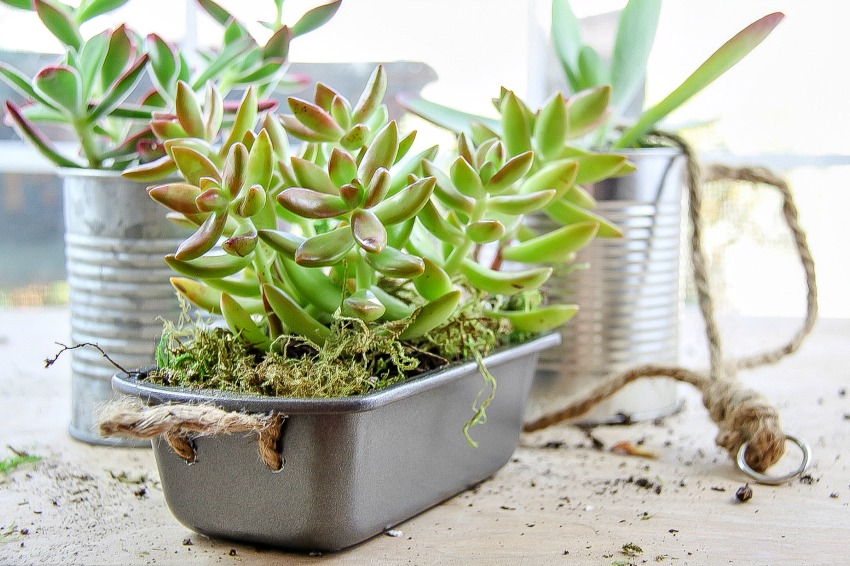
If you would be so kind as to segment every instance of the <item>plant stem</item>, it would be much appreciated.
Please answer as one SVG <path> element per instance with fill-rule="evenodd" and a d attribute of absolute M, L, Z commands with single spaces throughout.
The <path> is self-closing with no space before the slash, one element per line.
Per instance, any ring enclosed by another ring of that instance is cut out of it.
<path fill-rule="evenodd" d="M 367 289 L 373 284 L 373 270 L 366 262 L 360 251 L 355 249 L 352 260 L 355 264 L 356 286 L 358 290 Z"/>
<path fill-rule="evenodd" d="M 102 164 L 92 133 L 83 119 L 74 120 L 74 128 L 80 141 L 81 147 L 90 167 L 94 169 L 99 169 Z"/>
<path fill-rule="evenodd" d="M 465 242 L 454 249 L 449 255 L 443 267 L 447 274 L 451 276 L 455 275 L 459 269 L 462 262 L 469 254 L 475 244 L 467 235 Z M 470 217 L 469 225 L 483 218 L 487 208 L 488 195 L 486 194 L 476 201 L 475 206 Z"/>

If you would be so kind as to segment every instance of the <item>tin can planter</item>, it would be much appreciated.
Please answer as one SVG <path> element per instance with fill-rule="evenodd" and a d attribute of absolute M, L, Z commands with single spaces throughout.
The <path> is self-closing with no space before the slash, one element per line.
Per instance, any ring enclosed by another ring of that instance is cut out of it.
<path fill-rule="evenodd" d="M 66 169 L 61 171 L 63 178 L 66 268 L 69 291 L 71 339 L 74 344 L 92 343 L 97 345 L 123 368 L 134 368 L 151 362 L 162 327 L 161 318 L 176 319 L 181 311 L 175 292 L 169 282 L 171 271 L 162 258 L 177 247 L 187 232 L 167 220 L 162 208 L 148 196 L 145 184 L 124 180 L 117 172 Z M 69 431 L 74 438 L 90 443 L 128 446 L 140 444 L 135 441 L 100 437 L 95 422 L 95 409 L 113 397 L 110 381 L 116 369 L 97 350 L 87 348 L 73 350 L 72 368 L 72 413 Z"/>
<path fill-rule="evenodd" d="M 472 415 L 471 405 L 485 385 L 476 362 L 453 365 L 363 396 L 331 399 L 295 399 L 239 396 L 218 392 L 156 386 L 122 375 L 113 377 L 113 386 L 121 393 L 138 396 L 148 403 L 209 403 L 226 410 L 285 415 L 280 444 L 285 467 L 274 473 L 258 459 L 256 437 L 238 434 L 194 438 L 196 462 L 188 466 L 161 438 L 152 442 L 166 501 L 176 518 L 192 530 L 210 536 L 312 551 L 336 551 L 372 537 L 486 479 L 508 462 L 519 440 L 524 408 L 539 352 L 560 342 L 556 333 L 493 353 L 483 361 L 498 382 L 498 392 L 487 410 L 487 422 L 470 430 L 479 446 L 470 446 L 462 431 Z"/>
<path fill-rule="evenodd" d="M 638 169 L 627 176 L 608 179 L 585 187 L 599 203 L 596 212 L 618 225 L 624 232 L 623 238 L 597 239 L 578 253 L 577 262 L 589 264 L 589 268 L 552 276 L 545 288 L 551 298 L 581 304 L 580 312 L 562 330 L 562 347 L 543 353 L 531 395 L 528 418 L 532 419 L 564 404 L 566 400 L 589 390 L 609 374 L 647 363 L 676 365 L 679 354 L 679 330 L 684 302 L 684 214 L 685 158 L 677 148 L 648 148 L 622 151 Z M 582 419 L 587 424 L 621 423 L 659 418 L 674 412 L 682 406 L 677 384 L 670 380 L 654 379 L 634 382 L 597 406 Z M 554 222 L 546 217 L 534 216 L 526 220 L 541 225 Z"/>

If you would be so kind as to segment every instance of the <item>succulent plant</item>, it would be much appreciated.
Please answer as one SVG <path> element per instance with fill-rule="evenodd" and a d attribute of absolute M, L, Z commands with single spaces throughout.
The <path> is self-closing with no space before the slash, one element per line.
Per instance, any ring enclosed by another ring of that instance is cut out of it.
<path fill-rule="evenodd" d="M 618 120 L 639 89 L 645 76 L 648 58 L 654 39 L 662 0 L 630 0 L 621 12 L 610 63 L 605 61 L 592 47 L 582 42 L 578 22 L 567 0 L 552 0 L 552 36 L 557 55 L 570 87 L 575 91 L 605 84 L 612 85 L 612 122 Z M 663 119 L 735 65 L 766 38 L 783 18 L 783 14 L 777 12 L 765 16 L 747 26 L 717 50 L 675 89 L 660 102 L 642 111 L 636 121 L 613 139 L 613 148 L 633 147 Z"/>
<path fill-rule="evenodd" d="M 630 0 L 621 14 L 611 62 L 607 63 L 592 47 L 582 42 L 578 21 L 570 8 L 568 0 L 552 0 L 552 37 L 558 58 L 573 93 L 597 92 L 587 101 L 595 105 L 600 99 L 599 89 L 608 89 L 609 110 L 606 116 L 597 115 L 602 121 L 585 130 L 571 128 L 569 135 L 574 146 L 585 147 L 592 146 L 619 149 L 644 145 L 645 136 L 670 114 L 740 61 L 769 35 L 784 17 L 781 13 L 769 14 L 752 23 L 724 44 L 704 62 L 679 86 L 659 103 L 642 111 L 635 122 L 620 132 L 614 128 L 623 117 L 623 112 L 637 93 L 645 75 L 648 56 L 654 40 L 661 0 Z M 489 125 L 498 132 L 498 121 L 460 111 L 419 98 L 408 97 L 400 101 L 408 110 L 434 123 L 456 132 L 469 131 L 471 124 L 480 129 L 482 125 Z M 503 111 L 499 99 L 496 109 Z"/>
<path fill-rule="evenodd" d="M 210 0 L 198 0 L 201 6 L 225 27 L 221 49 L 216 52 L 199 53 L 203 63 L 193 70 L 182 53 L 154 33 L 143 39 L 123 25 L 84 39 L 80 27 L 93 18 L 123 6 L 129 0 L 84 0 L 75 6 L 52 0 L 0 0 L 8 6 L 32 11 L 67 50 L 60 61 L 41 69 L 32 78 L 4 63 L 0 63 L 0 77 L 26 98 L 27 104 L 21 108 L 9 101 L 5 102 L 7 119 L 20 135 L 53 163 L 62 167 L 123 170 L 129 165 L 154 160 L 164 155 L 148 123 L 155 112 L 164 110 L 174 103 L 178 82 L 198 91 L 204 89 L 207 82 L 216 81 L 222 97 L 232 89 L 255 85 L 265 97 L 283 80 L 291 38 L 319 27 L 333 16 L 341 0 L 337 0 L 307 12 L 290 28 L 281 23 L 282 0 L 274 0 L 279 18 L 268 25 L 274 30 L 270 38 L 261 45 L 237 19 Z M 58 125 L 70 131 L 80 146 L 80 155 L 65 155 L 38 127 L 43 123 Z M 154 87 L 152 91 L 140 94 L 133 92 L 148 68 Z"/>
<path fill-rule="evenodd" d="M 195 226 L 195 231 L 166 261 L 179 275 L 171 280 L 176 289 L 192 303 L 210 312 L 222 314 L 230 330 L 260 350 L 281 350 L 284 336 L 297 335 L 321 347 L 330 337 L 332 324 L 341 317 L 374 324 L 397 322 L 396 337 L 402 341 L 418 340 L 459 314 L 465 302 L 487 300 L 478 315 L 508 322 L 516 332 L 539 332 L 561 325 L 577 311 L 575 305 L 544 305 L 539 290 L 556 265 L 565 264 L 600 231 L 601 219 L 584 215 L 547 234 L 535 234 L 521 224 L 524 215 L 564 203 L 587 202 L 575 181 L 601 178 L 630 167 L 622 156 L 570 153 L 542 167 L 534 152 L 558 144 L 541 131 L 533 140 L 524 134 L 560 111 L 548 109 L 535 116 L 508 90 L 501 95 L 507 111 L 504 136 L 458 136 L 457 152 L 446 162 L 434 147 L 414 152 L 415 132 L 403 136 L 382 103 L 387 84 L 384 69 L 378 66 L 355 105 L 324 84 L 317 85 L 313 100 L 287 99 L 292 115 L 258 114 L 254 88 L 247 90 L 231 127 L 221 128 L 219 96 L 212 87 L 201 105 L 188 87 L 179 87 L 174 115 L 153 121 L 157 135 L 175 134 L 163 142 L 183 180 L 150 187 L 150 196 L 170 209 L 175 219 Z M 551 103 L 578 120 L 580 101 L 560 98 Z M 305 141 L 296 154 L 288 147 L 287 134 Z M 144 166 L 124 173 L 131 177 L 146 174 Z"/>

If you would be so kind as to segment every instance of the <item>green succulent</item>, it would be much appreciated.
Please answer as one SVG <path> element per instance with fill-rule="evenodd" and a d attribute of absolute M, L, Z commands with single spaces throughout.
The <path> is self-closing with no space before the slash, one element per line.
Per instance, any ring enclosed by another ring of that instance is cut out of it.
<path fill-rule="evenodd" d="M 274 34 L 261 45 L 237 19 L 210 0 L 198 0 L 199 4 L 224 27 L 221 50 L 198 53 L 203 62 L 194 70 L 180 51 L 155 34 L 143 39 L 123 25 L 86 38 L 82 35 L 81 26 L 94 18 L 123 6 L 129 0 L 84 0 L 75 5 L 53 0 L 0 0 L 8 6 L 32 11 L 65 48 L 65 53 L 57 63 L 43 68 L 31 77 L 8 65 L 0 62 L 0 77 L 27 100 L 22 108 L 6 100 L 6 116 L 20 136 L 56 165 L 63 167 L 122 170 L 131 165 L 156 160 L 164 155 L 149 124 L 151 117 L 174 104 L 179 83 L 196 91 L 203 90 L 208 81 L 216 81 L 221 97 L 233 89 L 254 85 L 262 97 L 269 95 L 283 82 L 291 39 L 317 28 L 333 16 L 341 0 L 317 7 L 303 15 L 291 28 L 281 23 L 282 0 L 275 0 L 278 16 L 277 21 L 268 23 Z M 80 155 L 65 154 L 41 131 L 40 124 L 58 125 L 69 131 L 80 145 Z M 154 86 L 152 91 L 140 94 L 133 92 L 147 70 Z"/>
<path fill-rule="evenodd" d="M 552 0 L 552 36 L 557 56 L 569 85 L 575 91 L 606 84 L 613 86 L 610 125 L 620 120 L 625 109 L 638 92 L 646 73 L 646 66 L 655 36 L 662 0 L 630 0 L 621 12 L 611 60 L 607 62 L 590 46 L 582 42 L 578 22 L 567 0 Z M 644 136 L 672 112 L 706 87 L 735 65 L 766 38 L 785 16 L 777 12 L 765 16 L 747 26 L 717 50 L 662 101 L 651 107 L 643 109 L 634 124 L 614 136 L 612 143 L 614 148 L 628 148 L 640 144 Z M 609 128 L 603 128 L 601 134 L 609 133 Z"/>
<path fill-rule="evenodd" d="M 543 167 L 535 152 L 554 143 L 520 138 L 514 118 L 529 128 L 552 112 L 526 116 L 527 107 L 509 91 L 502 92 L 503 105 L 518 109 L 523 118 L 507 117 L 503 135 L 459 135 L 456 151 L 447 157 L 434 146 L 415 152 L 415 132 L 402 136 L 395 121 L 388 121 L 385 105 L 386 75 L 379 65 L 355 105 L 326 85 L 318 84 L 312 101 L 289 98 L 290 115 L 258 111 L 255 90 L 249 88 L 231 124 L 224 124 L 219 113 L 220 97 L 211 86 L 202 105 L 188 86 L 179 86 L 173 115 L 156 117 L 151 127 L 162 139 L 169 158 L 183 180 L 150 187 L 150 196 L 170 209 L 173 219 L 195 226 L 195 232 L 165 261 L 180 275 L 171 282 L 190 302 L 210 312 L 222 314 L 230 330 L 261 350 L 277 350 L 284 335 L 299 335 L 320 346 L 328 339 L 332 322 L 340 317 L 359 319 L 365 324 L 397 322 L 399 340 L 416 340 L 448 322 L 467 301 L 488 297 L 483 316 L 508 321 L 517 332 L 539 332 L 561 325 L 577 311 L 575 305 L 544 305 L 539 289 L 552 273 L 552 266 L 571 262 L 575 252 L 612 225 L 591 215 L 582 216 L 549 233 L 536 234 L 523 227 L 522 216 L 575 201 L 587 206 L 587 198 L 575 182 L 631 170 L 623 157 L 587 153 L 563 155 Z M 124 173 L 131 178 L 144 177 L 152 172 L 144 165 Z M 286 134 L 305 141 L 294 153 Z M 571 107 L 566 99 L 559 99 L 566 112 Z"/>
<path fill-rule="evenodd" d="M 557 140 L 564 136 L 557 131 L 558 127 L 567 127 L 566 138 L 579 147 L 600 146 L 621 149 L 645 145 L 644 137 L 672 112 L 689 100 L 741 60 L 767 37 L 784 17 L 781 13 L 769 14 L 746 27 L 717 50 L 679 86 L 659 103 L 642 111 L 635 122 L 620 132 L 614 128 L 623 117 L 623 112 L 637 93 L 645 75 L 649 53 L 653 43 L 662 0 L 630 0 L 621 13 L 611 62 L 607 63 L 592 47 L 582 42 L 578 21 L 566 0 L 552 0 L 552 35 L 554 47 L 568 83 L 573 93 L 569 98 L 574 101 L 573 114 L 590 110 L 585 116 L 595 116 L 596 123 L 583 122 L 581 127 L 564 117 L 559 105 L 550 101 L 543 107 L 557 113 L 546 121 L 552 125 L 546 132 Z M 500 121 L 464 112 L 417 97 L 407 97 L 400 101 L 408 110 L 438 125 L 457 132 L 488 128 L 499 134 Z M 607 113 L 598 114 L 596 106 L 604 100 L 608 106 Z M 512 108 L 502 108 L 501 99 L 495 102 L 503 117 L 505 111 L 512 112 Z M 553 154 L 544 153 L 539 156 L 548 161 Z M 540 140 L 538 132 L 528 132 Z M 552 150 L 558 150 L 556 142 Z"/>

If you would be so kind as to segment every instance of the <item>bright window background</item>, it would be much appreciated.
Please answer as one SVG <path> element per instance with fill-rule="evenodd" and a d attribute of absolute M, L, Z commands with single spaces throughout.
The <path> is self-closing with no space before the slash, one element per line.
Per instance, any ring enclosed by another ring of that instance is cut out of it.
<path fill-rule="evenodd" d="M 776 31 L 751 55 L 672 117 L 672 123 L 707 123 L 689 133 L 706 160 L 768 165 L 790 179 L 817 263 L 822 315 L 850 317 L 850 300 L 844 290 L 845 267 L 850 261 L 843 219 L 850 207 L 850 122 L 847 98 L 850 76 L 842 66 L 850 48 L 846 24 L 850 19 L 850 4 L 836 0 L 693 0 L 665 1 L 649 69 L 646 98 L 651 104 L 664 96 L 720 44 L 750 22 L 769 12 L 782 11 L 787 16 Z M 556 69 L 548 43 L 548 0 L 345 0 L 336 17 L 326 26 L 293 44 L 292 60 L 302 62 L 379 61 L 411 60 L 425 62 L 436 70 L 440 80 L 425 87 L 424 94 L 433 100 L 478 113 L 490 112 L 490 100 L 503 84 L 537 103 L 553 89 L 549 78 Z M 734 193 L 706 195 L 740 221 L 718 220 L 708 229 L 714 265 L 725 306 L 745 314 L 797 315 L 803 311 L 803 279 L 778 215 L 777 201 L 768 191 L 737 188 Z M 218 28 L 194 10 L 191 0 L 134 0 L 110 19 L 92 22 L 93 30 L 125 20 L 142 33 L 155 31 L 170 40 L 206 44 L 217 40 Z M 0 50 L 59 51 L 31 15 L 0 6 Z M 271 1 L 219 0 L 247 21 L 272 18 Z M 620 8 L 623 0 L 572 0 L 579 16 L 592 16 Z M 320 1 L 286 0 L 290 20 Z"/>

